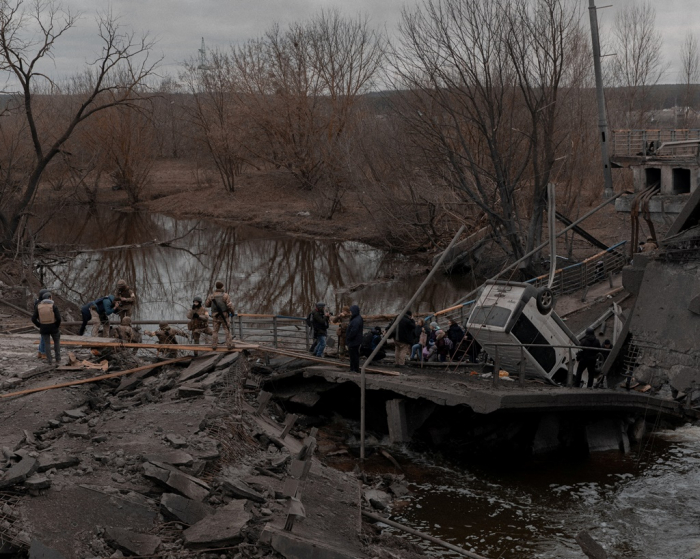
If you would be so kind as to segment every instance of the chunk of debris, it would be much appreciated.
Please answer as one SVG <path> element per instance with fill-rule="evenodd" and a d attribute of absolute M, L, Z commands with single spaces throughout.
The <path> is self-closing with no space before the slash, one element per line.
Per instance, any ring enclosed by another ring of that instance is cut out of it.
<path fill-rule="evenodd" d="M 246 483 L 237 479 L 223 479 L 223 488 L 225 492 L 238 499 L 247 499 L 259 503 L 265 503 L 265 498 Z"/>
<path fill-rule="evenodd" d="M 179 435 L 172 433 L 168 433 L 165 437 L 168 442 L 176 449 L 181 448 L 187 446 L 187 442 L 186 439 Z"/>
<path fill-rule="evenodd" d="M 174 450 L 172 451 L 166 451 L 149 454 L 144 455 L 145 460 L 152 462 L 160 462 L 173 465 L 174 466 L 183 466 L 188 467 L 193 464 L 193 456 L 181 450 Z"/>
<path fill-rule="evenodd" d="M 607 553 L 599 543 L 595 541 L 589 533 L 585 530 L 578 533 L 575 537 L 576 542 L 577 542 L 586 556 L 590 559 L 607 559 Z"/>
<path fill-rule="evenodd" d="M 208 373 L 223 359 L 223 353 L 213 353 L 209 352 L 194 358 L 190 364 L 181 374 L 178 380 L 182 383 Z"/>
<path fill-rule="evenodd" d="M 90 438 L 89 428 L 87 424 L 82 424 L 78 425 L 74 425 L 65 431 L 70 437 L 88 439 Z"/>
<path fill-rule="evenodd" d="M 85 417 L 86 417 L 85 413 L 78 409 L 71 409 L 73 410 L 68 410 L 64 411 L 64 415 L 72 419 L 81 419 Z"/>
<path fill-rule="evenodd" d="M 38 466 L 38 462 L 33 458 L 26 456 L 21 461 L 14 465 L 6 472 L 4 477 L 0 481 L 0 489 L 18 484 L 23 482 L 35 472 Z"/>
<path fill-rule="evenodd" d="M 161 496 L 160 507 L 162 512 L 165 516 L 184 523 L 188 525 L 193 525 L 214 513 L 214 509 L 203 503 L 172 493 L 165 493 Z"/>
<path fill-rule="evenodd" d="M 80 459 L 76 456 L 63 455 L 59 456 L 48 453 L 41 453 L 38 458 L 38 465 L 37 472 L 44 472 L 53 469 L 63 469 L 76 466 L 80 463 Z"/>
<path fill-rule="evenodd" d="M 223 358 L 218 363 L 215 367 L 216 370 L 220 370 L 229 367 L 235 363 L 238 359 L 240 355 L 239 351 L 225 354 Z"/>
<path fill-rule="evenodd" d="M 185 544 L 189 546 L 204 546 L 211 547 L 236 543 L 242 539 L 241 530 L 251 518 L 251 514 L 244 510 L 245 500 L 235 500 L 220 509 L 213 515 L 206 517 L 183 532 Z"/>
<path fill-rule="evenodd" d="M 48 489 L 51 485 L 51 481 L 46 476 L 38 474 L 34 474 L 28 478 L 24 481 L 24 485 L 27 489 L 32 490 L 37 490 Z"/>
<path fill-rule="evenodd" d="M 144 475 L 149 478 L 166 485 L 185 496 L 196 501 L 201 501 L 209 495 L 210 488 L 204 481 L 184 473 L 169 465 L 162 463 L 145 462 L 143 465 Z"/>
<path fill-rule="evenodd" d="M 121 551 L 130 555 L 143 556 L 149 556 L 154 555 L 161 543 L 161 539 L 152 535 L 138 533 L 133 531 L 121 528 L 108 527 L 105 531 L 105 539 L 113 546 Z"/>
<path fill-rule="evenodd" d="M 181 386 L 178 390 L 178 398 L 184 398 L 195 397 L 204 395 L 204 389 L 191 386 Z"/>

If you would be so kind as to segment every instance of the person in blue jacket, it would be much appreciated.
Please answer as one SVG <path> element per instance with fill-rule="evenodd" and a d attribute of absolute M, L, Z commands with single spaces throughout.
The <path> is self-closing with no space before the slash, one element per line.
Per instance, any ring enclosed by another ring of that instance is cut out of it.
<path fill-rule="evenodd" d="M 78 334 L 82 336 L 85 332 L 87 324 L 91 319 L 93 322 L 91 336 L 98 337 L 100 326 L 103 328 L 102 337 L 109 337 L 110 330 L 109 321 L 109 315 L 113 314 L 117 311 L 118 305 L 114 303 L 115 295 L 109 295 L 97 299 L 88 303 L 81 307 L 81 311 L 82 323 Z"/>

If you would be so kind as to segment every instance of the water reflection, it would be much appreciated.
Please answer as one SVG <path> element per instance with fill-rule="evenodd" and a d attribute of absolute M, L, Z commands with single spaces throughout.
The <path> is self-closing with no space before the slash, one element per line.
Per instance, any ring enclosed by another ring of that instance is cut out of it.
<path fill-rule="evenodd" d="M 47 273 L 48 283 L 77 302 L 87 301 L 112 291 L 118 279 L 123 278 L 137 290 L 136 318 L 170 318 L 181 316 L 194 295 L 206 296 L 217 279 L 224 281 L 239 312 L 274 313 L 304 316 L 315 301 L 323 300 L 334 310 L 345 304 L 358 303 L 365 314 L 397 312 L 422 281 L 423 276 L 404 276 L 409 264 L 405 258 L 374 249 L 362 243 L 306 240 L 243 226 L 226 226 L 206 221 L 178 220 L 162 215 L 103 211 L 86 216 L 76 210 L 75 215 L 65 215 L 51 222 L 43 234 L 43 239 L 69 247 L 76 245 L 92 249 L 178 239 L 169 247 L 151 245 L 143 248 L 87 252 Z M 425 311 L 443 308 L 472 286 L 464 279 L 440 277 L 425 292 L 420 309 Z M 347 289 L 368 282 L 372 283 L 353 292 Z M 378 279 L 394 277 L 401 279 L 375 283 Z"/>

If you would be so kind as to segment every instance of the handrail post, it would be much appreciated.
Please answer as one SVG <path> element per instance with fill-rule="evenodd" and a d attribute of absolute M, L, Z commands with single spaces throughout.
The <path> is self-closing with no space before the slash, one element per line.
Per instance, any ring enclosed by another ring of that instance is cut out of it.
<path fill-rule="evenodd" d="M 239 339 L 243 340 L 243 330 L 242 317 L 239 313 L 238 317 L 239 333 Z"/>
<path fill-rule="evenodd" d="M 524 348 L 521 344 L 520 349 L 520 357 L 519 378 L 520 384 L 523 385 L 525 384 L 526 368 L 525 356 L 524 352 Z"/>
<path fill-rule="evenodd" d="M 492 381 L 493 387 L 498 387 L 499 382 L 500 364 L 500 358 L 499 354 L 498 345 L 496 345 L 495 348 L 493 377 Z"/>
<path fill-rule="evenodd" d="M 273 316 L 273 345 L 276 349 L 278 346 L 278 333 L 277 316 Z"/>

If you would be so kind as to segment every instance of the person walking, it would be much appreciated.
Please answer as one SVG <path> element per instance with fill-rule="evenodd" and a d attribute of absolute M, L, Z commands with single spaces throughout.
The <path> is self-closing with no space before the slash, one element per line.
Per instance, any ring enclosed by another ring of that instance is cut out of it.
<path fill-rule="evenodd" d="M 120 279 L 117 284 L 116 294 L 114 300 L 118 303 L 118 307 L 116 313 L 122 321 L 126 317 L 131 317 L 132 313 L 132 309 L 135 302 L 135 293 L 127 284 L 125 280 Z"/>
<path fill-rule="evenodd" d="M 195 345 L 199 345 L 201 334 L 212 336 L 212 330 L 209 326 L 209 314 L 202 304 L 202 298 L 198 296 L 193 298 L 193 303 L 191 308 L 187 313 L 187 318 L 189 321 L 187 326 L 191 333 L 192 338 Z M 196 351 L 194 355 L 198 355 Z"/>
<path fill-rule="evenodd" d="M 46 352 L 46 358 L 49 365 L 53 364 L 51 349 L 51 339 L 53 339 L 56 362 L 60 366 L 60 332 L 61 318 L 60 313 L 52 298 L 51 292 L 46 291 L 42 296 L 42 300 L 37 304 L 31 321 L 39 328 Z"/>
<path fill-rule="evenodd" d="M 582 376 L 585 369 L 588 371 L 587 387 L 592 388 L 595 375 L 595 368 L 598 352 L 596 350 L 601 348 L 601 345 L 595 334 L 594 329 L 590 327 L 586 329 L 584 337 L 579 341 L 579 345 L 585 347 L 577 353 L 577 359 L 579 362 L 575 379 L 575 387 L 581 387 Z"/>
<path fill-rule="evenodd" d="M 211 308 L 211 314 L 213 323 L 212 344 L 212 349 L 215 350 L 218 345 L 218 337 L 219 329 L 223 327 L 226 333 L 226 342 L 229 349 L 233 346 L 233 341 L 230 328 L 229 317 L 234 315 L 235 310 L 230 298 L 229 294 L 224 291 L 224 283 L 218 280 L 215 285 L 215 291 L 210 294 L 205 301 L 205 307 Z"/>
<path fill-rule="evenodd" d="M 329 325 L 329 314 L 325 309 L 325 303 L 320 302 L 316 304 L 315 309 L 310 316 L 311 326 L 313 330 L 314 344 L 312 347 L 312 353 L 317 357 L 323 357 L 326 344 L 327 333 Z"/>
<path fill-rule="evenodd" d="M 44 342 L 44 338 L 40 334 L 40 342 L 39 344 L 37 358 L 42 359 L 46 359 L 46 354 Z M 49 290 L 43 287 L 38 293 L 37 298 L 34 302 L 34 312 L 36 312 L 38 304 L 40 303 L 44 294 L 49 292 Z"/>
<path fill-rule="evenodd" d="M 405 365 L 406 358 L 411 350 L 414 340 L 414 333 L 416 325 L 412 317 L 412 313 L 409 309 L 400 319 L 396 331 L 394 344 L 395 352 L 395 365 L 401 366 Z"/>
<path fill-rule="evenodd" d="M 346 342 L 348 349 L 350 364 L 350 372 L 360 372 L 359 362 L 360 360 L 360 348 L 363 338 L 363 319 L 360 313 L 360 309 L 358 305 L 353 305 L 349 308 L 351 317 L 346 332 Z"/>

